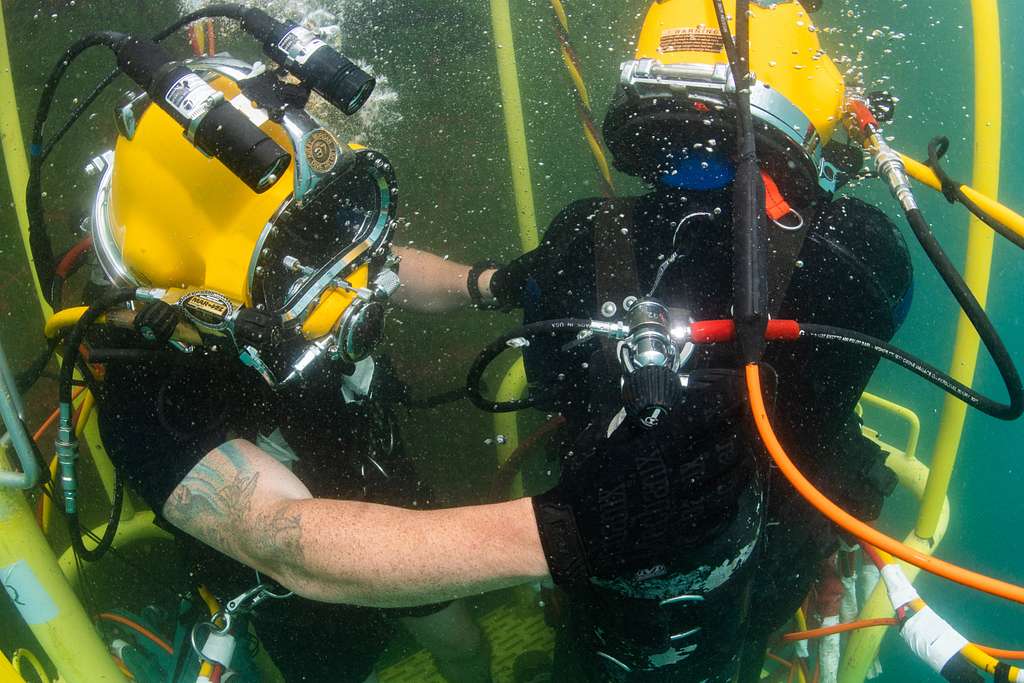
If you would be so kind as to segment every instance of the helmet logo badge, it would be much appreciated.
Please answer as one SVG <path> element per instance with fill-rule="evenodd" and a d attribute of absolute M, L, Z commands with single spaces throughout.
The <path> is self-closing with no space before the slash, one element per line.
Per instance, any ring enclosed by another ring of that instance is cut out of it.
<path fill-rule="evenodd" d="M 310 134 L 305 141 L 304 150 L 306 159 L 311 169 L 319 174 L 325 174 L 331 171 L 337 163 L 338 157 L 338 143 L 331 133 L 323 129 L 317 129 Z"/>

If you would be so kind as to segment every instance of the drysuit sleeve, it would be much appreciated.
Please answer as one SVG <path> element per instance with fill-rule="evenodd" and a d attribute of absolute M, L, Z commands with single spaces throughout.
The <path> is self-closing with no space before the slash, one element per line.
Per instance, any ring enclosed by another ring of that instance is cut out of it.
<path fill-rule="evenodd" d="M 565 272 L 563 268 L 572 263 L 592 264 L 592 258 L 581 257 L 577 250 L 583 249 L 592 253 L 590 242 L 590 220 L 601 200 L 588 199 L 574 202 L 561 211 L 549 225 L 539 246 L 498 269 L 491 281 L 491 291 L 501 309 L 506 310 L 525 307 L 530 299 L 537 299 L 538 292 L 543 283 L 551 279 L 572 280 L 587 273 Z"/>

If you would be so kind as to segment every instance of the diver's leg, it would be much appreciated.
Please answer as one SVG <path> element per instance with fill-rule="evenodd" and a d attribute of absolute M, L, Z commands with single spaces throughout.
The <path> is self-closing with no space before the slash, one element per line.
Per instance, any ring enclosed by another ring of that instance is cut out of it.
<path fill-rule="evenodd" d="M 490 666 L 490 645 L 483 631 L 470 614 L 464 601 L 454 601 L 441 610 L 425 616 L 403 617 L 400 621 L 419 643 L 431 653 L 438 669 L 449 683 L 488 683 L 492 680 Z"/>

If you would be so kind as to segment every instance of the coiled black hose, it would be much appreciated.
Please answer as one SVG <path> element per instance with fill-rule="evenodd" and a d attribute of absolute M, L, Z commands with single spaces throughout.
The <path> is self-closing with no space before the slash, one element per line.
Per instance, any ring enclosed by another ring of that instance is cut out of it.
<path fill-rule="evenodd" d="M 467 374 L 466 395 L 475 406 L 487 412 L 511 412 L 532 407 L 538 399 L 534 396 L 502 402 L 494 401 L 483 396 L 480 385 L 485 370 L 502 352 L 515 347 L 508 345 L 511 340 L 520 338 L 530 340 L 543 336 L 586 331 L 591 329 L 592 321 L 588 319 L 568 318 L 530 323 L 510 330 L 498 337 L 480 352 Z"/>
<path fill-rule="evenodd" d="M 58 85 L 70 64 L 85 51 L 95 46 L 110 46 L 121 34 L 110 32 L 97 32 L 77 41 L 64 52 L 43 85 L 30 140 L 29 175 L 26 188 L 26 208 L 29 220 L 29 241 L 36 270 L 43 292 L 49 303 L 53 306 L 52 285 L 55 274 L 55 264 L 51 241 L 43 216 L 41 181 L 43 158 L 42 132 Z"/>
<path fill-rule="evenodd" d="M 1019 374 L 1010 355 L 988 316 L 940 245 L 920 209 L 914 208 L 905 212 L 908 223 L 932 264 L 976 331 L 995 364 L 1006 387 L 1009 399 L 1008 405 L 992 402 L 987 413 L 1000 419 L 1009 420 L 1017 419 L 1024 411 L 1024 388 Z"/>
<path fill-rule="evenodd" d="M 960 399 L 970 406 L 996 418 L 1011 420 L 1015 418 L 1012 405 L 1002 404 L 979 393 L 926 362 L 905 351 L 877 338 L 855 331 L 826 325 L 808 324 L 800 324 L 801 338 L 837 342 L 862 347 L 909 370 L 948 393 Z"/>
<path fill-rule="evenodd" d="M 89 306 L 67 336 L 60 372 L 59 397 L 62 407 L 62 413 L 70 414 L 70 407 L 72 399 L 74 371 L 80 356 L 80 348 L 89 330 L 96 320 L 108 310 L 133 300 L 136 294 L 136 288 L 118 288 L 103 293 Z M 119 469 L 115 468 L 114 494 L 106 528 L 97 545 L 91 549 L 85 547 L 79 517 L 77 511 L 67 514 L 71 544 L 76 553 L 85 560 L 92 562 L 101 559 L 110 548 L 117 531 L 121 515 L 124 493 L 124 481 Z"/>
<path fill-rule="evenodd" d="M 151 38 L 155 42 L 160 42 L 181 28 L 195 21 L 205 18 L 225 18 L 241 20 L 245 8 L 240 5 L 228 3 L 211 5 L 183 16 L 157 33 Z M 74 108 L 60 128 L 42 148 L 41 154 L 42 161 L 47 158 L 55 146 L 89 107 L 121 72 L 119 69 L 114 69 L 95 87 L 93 91 Z"/>

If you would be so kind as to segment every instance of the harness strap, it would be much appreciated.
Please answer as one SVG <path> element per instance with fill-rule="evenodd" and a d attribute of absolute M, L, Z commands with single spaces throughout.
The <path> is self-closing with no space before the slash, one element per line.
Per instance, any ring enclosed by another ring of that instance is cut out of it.
<path fill-rule="evenodd" d="M 629 296 L 640 296 L 640 290 L 632 239 L 632 231 L 634 226 L 632 202 L 611 198 L 600 205 L 594 224 L 593 245 L 595 263 L 597 303 L 603 314 L 607 301 L 616 307 L 609 318 L 622 311 L 624 299 Z M 601 344 L 606 363 L 609 369 L 618 367 L 617 344 L 614 340 L 602 337 Z"/>

